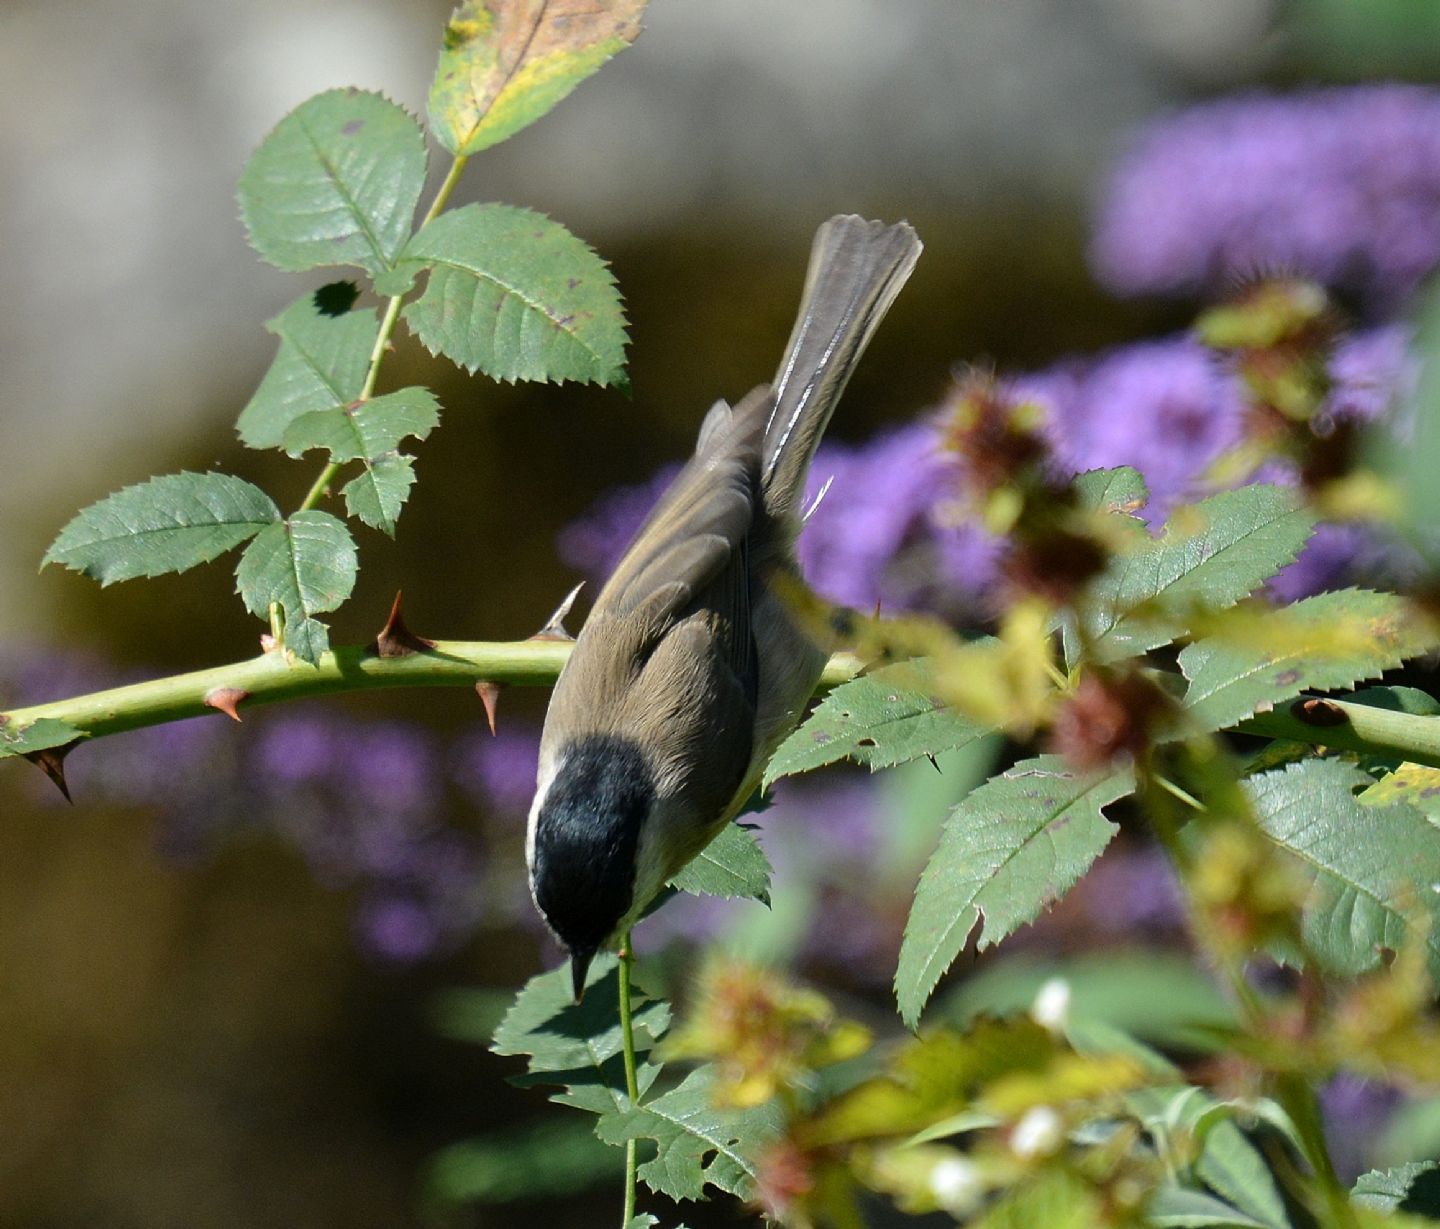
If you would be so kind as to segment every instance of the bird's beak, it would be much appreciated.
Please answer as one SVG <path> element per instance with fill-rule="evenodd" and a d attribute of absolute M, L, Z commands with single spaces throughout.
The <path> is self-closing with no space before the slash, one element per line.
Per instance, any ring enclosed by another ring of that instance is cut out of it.
<path fill-rule="evenodd" d="M 572 970 L 574 997 L 577 1004 L 582 1001 L 588 971 L 597 949 L 591 948 L 587 950 L 575 948 L 570 951 L 570 959 Z"/>

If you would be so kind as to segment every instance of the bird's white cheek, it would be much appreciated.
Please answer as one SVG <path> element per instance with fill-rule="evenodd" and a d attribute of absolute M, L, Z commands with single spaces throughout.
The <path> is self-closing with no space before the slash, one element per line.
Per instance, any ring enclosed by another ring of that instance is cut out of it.
<path fill-rule="evenodd" d="M 526 838 L 526 857 L 527 865 L 533 876 L 535 842 L 538 819 L 549 790 L 564 761 L 564 756 L 542 758 L 537 777 L 537 788 L 528 816 Z"/>

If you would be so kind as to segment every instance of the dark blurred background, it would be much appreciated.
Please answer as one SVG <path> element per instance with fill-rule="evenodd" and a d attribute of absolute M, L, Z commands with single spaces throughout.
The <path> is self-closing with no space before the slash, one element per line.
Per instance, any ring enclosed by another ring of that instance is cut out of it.
<path fill-rule="evenodd" d="M 936 404 L 960 362 L 1018 369 L 1184 325 L 1193 303 L 1114 301 L 1094 283 L 1084 260 L 1088 211 L 1106 168 L 1139 122 L 1185 102 L 1247 87 L 1359 79 L 1433 79 L 1440 68 L 1440 28 L 1429 2 L 1317 0 L 812 0 L 654 0 L 642 39 L 543 121 L 473 162 L 455 201 L 498 199 L 550 212 L 612 261 L 629 309 L 634 397 L 589 388 L 492 385 L 432 359 L 402 332 L 381 388 L 425 382 L 441 396 L 443 428 L 420 449 L 420 482 L 393 543 L 366 530 L 358 592 L 332 622 L 339 643 L 370 639 L 400 587 L 421 634 L 502 639 L 532 632 L 575 579 L 555 557 L 555 532 L 613 484 L 639 481 L 689 449 L 703 407 L 767 377 L 788 331 L 812 228 L 835 211 L 912 220 L 928 250 L 853 383 L 833 434 L 855 442 Z M 439 1148 L 545 1115 L 538 1096 L 507 1087 L 508 1067 L 436 1020 L 448 987 L 513 988 L 555 954 L 536 933 L 483 910 L 463 941 L 402 962 L 357 943 L 354 884 L 316 873 L 289 843 L 260 831 L 186 857 L 167 847 L 153 806 L 87 788 L 83 750 L 71 768 L 79 806 L 61 810 L 26 765 L 0 767 L 0 1227 L 403 1226 L 421 1223 L 424 1174 Z M 34 570 L 47 543 L 76 508 L 155 472 L 218 467 L 252 478 L 290 504 L 309 486 L 314 466 L 241 450 L 232 424 L 274 352 L 261 323 L 323 277 L 305 281 L 263 267 L 245 245 L 232 188 L 248 152 L 288 109 L 327 86 L 361 84 L 422 110 L 446 3 L 7 0 L 0 10 L 0 639 L 14 703 L 251 655 L 260 628 L 241 611 L 227 567 L 104 590 L 73 574 Z M 324 702 L 362 730 L 392 720 L 463 746 L 480 719 L 472 696 L 431 692 Z M 516 831 L 446 785 L 444 820 L 485 849 L 489 895 L 514 898 Z M 553 1202 L 525 1211 L 559 1225 L 594 1224 L 594 1205 Z M 523 1214 L 507 1206 L 445 1212 L 447 1224 L 503 1225 Z M 544 696 L 506 694 L 501 724 L 537 719 Z M 884 1013 L 883 974 L 870 989 L 838 986 Z M 156 790 L 184 774 L 183 758 L 154 770 Z"/>

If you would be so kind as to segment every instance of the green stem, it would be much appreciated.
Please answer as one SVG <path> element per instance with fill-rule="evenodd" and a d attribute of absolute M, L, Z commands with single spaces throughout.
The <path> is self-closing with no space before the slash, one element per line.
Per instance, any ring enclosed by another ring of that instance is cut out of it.
<path fill-rule="evenodd" d="M 383 357 L 390 343 L 404 297 L 402 293 L 389 299 L 368 362 L 365 380 L 357 400 L 366 401 L 373 395 Z M 453 162 L 420 224 L 422 228 L 436 217 L 444 207 L 458 182 L 468 161 L 468 157 L 458 156 Z M 313 509 L 326 494 L 331 484 L 343 466 L 342 462 L 331 461 L 324 467 L 296 510 L 301 512 Z"/>
<path fill-rule="evenodd" d="M 618 974 L 619 992 L 619 1006 L 627 1095 L 632 1109 L 639 1104 L 639 1092 L 632 1012 L 631 974 L 633 962 L 630 932 L 626 931 L 621 939 Z M 635 1215 L 638 1174 L 637 1140 L 632 1138 L 626 1141 L 626 1169 L 622 1229 L 626 1229 Z"/>
<path fill-rule="evenodd" d="M 242 708 L 279 701 L 387 687 L 472 686 L 481 680 L 499 684 L 547 686 L 554 682 L 572 647 L 568 641 L 527 640 L 511 642 L 437 641 L 432 649 L 400 657 L 379 657 L 369 647 L 344 646 L 325 653 L 316 667 L 292 665 L 281 654 L 269 653 L 248 660 L 0 713 L 0 722 L 19 730 L 44 717 L 63 721 L 93 738 L 180 720 L 216 711 L 205 698 L 223 689 L 243 693 Z M 820 681 L 822 688 L 833 687 L 857 674 L 861 663 L 849 655 L 833 657 Z"/>
<path fill-rule="evenodd" d="M 1426 717 L 1349 701 L 1326 699 L 1319 704 L 1327 724 L 1304 718 L 1304 700 L 1273 712 L 1253 717 L 1236 727 L 1239 732 L 1356 752 L 1394 756 L 1412 763 L 1440 767 L 1440 717 Z"/>

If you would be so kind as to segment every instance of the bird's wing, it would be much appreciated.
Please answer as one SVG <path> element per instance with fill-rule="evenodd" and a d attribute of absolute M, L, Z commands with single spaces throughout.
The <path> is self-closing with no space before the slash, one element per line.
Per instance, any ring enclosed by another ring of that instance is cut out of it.
<path fill-rule="evenodd" d="M 651 513 L 600 594 L 585 627 L 638 618 L 652 646 L 682 621 L 701 615 L 709 626 L 716 654 L 740 683 L 744 697 L 753 705 L 757 683 L 755 647 L 750 628 L 750 574 L 747 541 L 757 500 L 761 442 L 769 407 L 768 390 L 761 387 L 732 410 L 720 402 L 707 415 L 696 452 Z"/>

